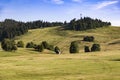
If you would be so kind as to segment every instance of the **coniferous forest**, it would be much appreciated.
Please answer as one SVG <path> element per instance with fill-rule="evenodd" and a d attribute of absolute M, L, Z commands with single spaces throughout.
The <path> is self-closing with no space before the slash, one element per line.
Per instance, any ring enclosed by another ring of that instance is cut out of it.
<path fill-rule="evenodd" d="M 89 17 L 85 17 L 77 20 L 76 19 L 72 19 L 68 24 L 65 20 L 64 24 L 63 22 L 50 22 L 39 20 L 38 21 L 24 22 L 17 21 L 10 19 L 6 19 L 2 22 L 0 22 L 0 41 L 6 38 L 12 39 L 13 38 L 16 36 L 19 36 L 24 34 L 28 32 L 29 29 L 43 28 L 47 27 L 58 26 L 63 26 L 65 29 L 70 30 L 80 31 L 85 30 L 98 28 L 106 26 L 105 27 L 112 25 L 111 24 L 110 22 L 103 22 L 102 20 L 98 19 L 93 19 Z"/>
<path fill-rule="evenodd" d="M 109 22 L 103 22 L 102 20 L 98 19 L 93 19 L 89 17 L 85 17 L 77 20 L 75 18 L 70 21 L 70 22 L 65 25 L 65 29 L 78 31 L 82 31 L 85 30 L 98 28 L 106 26 L 104 27 L 107 27 L 111 25 L 111 23 Z"/>

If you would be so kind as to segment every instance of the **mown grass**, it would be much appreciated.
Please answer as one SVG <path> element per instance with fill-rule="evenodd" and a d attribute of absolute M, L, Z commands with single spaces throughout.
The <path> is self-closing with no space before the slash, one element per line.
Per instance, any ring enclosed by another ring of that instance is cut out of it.
<path fill-rule="evenodd" d="M 0 50 L 0 80 L 120 80 L 120 44 L 118 44 L 118 43 L 120 39 L 120 28 L 114 27 L 105 28 L 100 28 L 95 30 L 79 31 L 67 31 L 63 30 L 59 27 L 51 27 L 53 28 L 37 29 L 31 30 L 26 34 L 22 36 L 18 37 L 16 37 L 16 41 L 22 40 L 26 43 L 32 41 L 38 44 L 43 41 L 47 41 L 51 44 L 53 44 L 59 46 L 62 51 L 62 54 L 58 55 L 54 54 L 54 52 L 46 50 L 45 49 L 42 53 L 34 51 L 33 49 L 20 48 L 15 52 L 7 52 Z M 94 43 L 100 43 L 102 48 L 102 52 L 98 52 L 84 53 L 83 50 L 84 45 L 88 45 L 90 46 Z M 80 53 L 74 54 L 69 54 L 69 46 L 71 42 L 72 41 L 76 41 L 74 40 L 80 41 Z M 91 43 L 82 41 L 83 37 L 88 35 L 95 36 L 95 42 Z M 114 44 L 109 44 L 111 43 L 116 43 Z"/>

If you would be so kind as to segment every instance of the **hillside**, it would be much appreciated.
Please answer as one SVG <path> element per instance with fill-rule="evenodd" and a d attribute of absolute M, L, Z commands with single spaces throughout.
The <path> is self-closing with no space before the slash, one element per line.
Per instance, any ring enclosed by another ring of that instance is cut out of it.
<path fill-rule="evenodd" d="M 44 53 L 37 52 L 32 49 L 20 48 L 15 52 L 7 52 L 0 50 L 0 80 L 120 80 L 120 62 L 119 64 L 120 58 L 120 28 L 114 27 L 104 28 L 100 28 L 95 30 L 81 31 L 83 32 L 77 31 L 66 31 L 61 29 L 63 28 L 59 27 L 51 27 L 53 28 L 38 29 L 28 30 L 30 31 L 26 34 L 22 36 L 16 37 L 16 41 L 22 40 L 26 43 L 32 41 L 35 43 L 39 43 L 44 40 L 47 41 L 52 44 L 57 45 L 62 49 L 63 53 L 64 54 L 58 55 L 52 53 L 54 52 L 47 51 L 42 52 Z M 80 41 L 84 38 L 82 37 L 87 35 L 92 35 L 96 37 L 95 43 L 100 43 L 102 46 L 102 51 L 98 52 L 92 52 L 89 54 L 85 54 L 82 49 L 84 45 L 89 45 L 93 44 L 91 43 Z M 79 40 L 80 42 L 80 54 L 68 54 L 68 49 L 71 41 L 75 41 L 73 40 Z"/>
<path fill-rule="evenodd" d="M 83 49 L 84 45 L 89 45 L 94 44 L 91 42 L 92 43 L 82 41 L 84 36 L 93 36 L 95 37 L 95 41 L 94 43 L 100 43 L 102 47 L 102 51 L 111 50 L 116 50 L 120 49 L 120 34 L 119 36 L 120 32 L 120 28 L 118 27 L 106 27 L 108 28 L 104 27 L 104 28 L 93 29 L 85 31 L 74 31 L 64 30 L 60 27 L 52 27 L 52 28 L 36 29 L 28 30 L 30 31 L 26 34 L 22 36 L 18 37 L 16 37 L 17 42 L 18 41 L 21 40 L 25 42 L 25 43 L 33 41 L 31 42 L 33 42 L 37 44 L 38 44 L 43 41 L 46 41 L 50 43 L 51 44 L 59 46 L 63 53 L 68 53 L 69 49 L 68 51 L 71 42 L 74 41 L 79 41 L 80 43 L 80 52 L 83 52 Z"/>

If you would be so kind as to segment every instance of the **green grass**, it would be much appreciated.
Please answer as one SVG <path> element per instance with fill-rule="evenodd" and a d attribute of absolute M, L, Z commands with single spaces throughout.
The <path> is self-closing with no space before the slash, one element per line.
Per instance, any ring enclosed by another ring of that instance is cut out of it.
<path fill-rule="evenodd" d="M 120 78 L 120 62 L 115 60 L 120 58 L 120 52 L 119 50 L 103 52 L 97 52 L 88 54 L 83 53 L 79 54 L 63 54 L 59 55 L 51 54 L 43 54 L 37 53 L 37 54 L 31 51 L 30 52 L 32 53 L 26 53 L 30 51 L 26 50 L 22 50 L 21 48 L 21 50 L 14 53 L 4 52 L 3 51 L 0 55 L 0 80 L 97 80 L 119 80 Z M 3 55 L 7 54 L 10 56 L 5 56 Z"/>
<path fill-rule="evenodd" d="M 53 28 L 37 29 L 31 30 L 26 34 L 22 36 L 18 37 L 16 37 L 16 41 L 22 40 L 26 43 L 32 41 L 37 44 L 45 40 L 52 44 L 57 45 L 59 46 L 62 51 L 62 54 L 58 55 L 54 54 L 54 52 L 46 50 L 43 50 L 45 51 L 41 53 L 39 52 L 33 51 L 33 49 L 20 48 L 15 52 L 8 52 L 2 51 L 0 48 L 0 80 L 120 80 L 120 46 L 119 42 L 120 38 L 120 28 L 114 27 L 104 28 L 100 28 L 95 30 L 79 31 L 67 31 L 63 30 L 59 27 L 51 27 Z M 95 43 L 100 43 L 102 48 L 102 52 L 98 52 L 84 53 L 83 50 L 83 46 L 86 45 L 90 45 L 90 46 L 94 43 L 90 43 L 81 41 L 84 38 L 82 37 L 87 35 L 90 35 L 95 36 Z M 80 53 L 74 54 L 69 54 L 68 50 L 69 48 L 70 42 L 76 40 L 80 41 L 80 49 Z"/>

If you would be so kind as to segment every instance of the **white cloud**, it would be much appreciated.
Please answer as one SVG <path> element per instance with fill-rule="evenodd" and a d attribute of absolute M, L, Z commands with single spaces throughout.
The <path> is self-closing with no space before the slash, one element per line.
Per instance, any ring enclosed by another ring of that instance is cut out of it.
<path fill-rule="evenodd" d="M 56 4 L 64 4 L 64 1 L 62 0 L 52 0 L 52 2 L 54 2 Z"/>
<path fill-rule="evenodd" d="M 115 0 L 117 1 L 105 1 L 101 3 L 99 3 L 96 5 L 96 9 L 100 9 L 108 6 L 114 4 L 118 3 L 120 1 Z"/>

